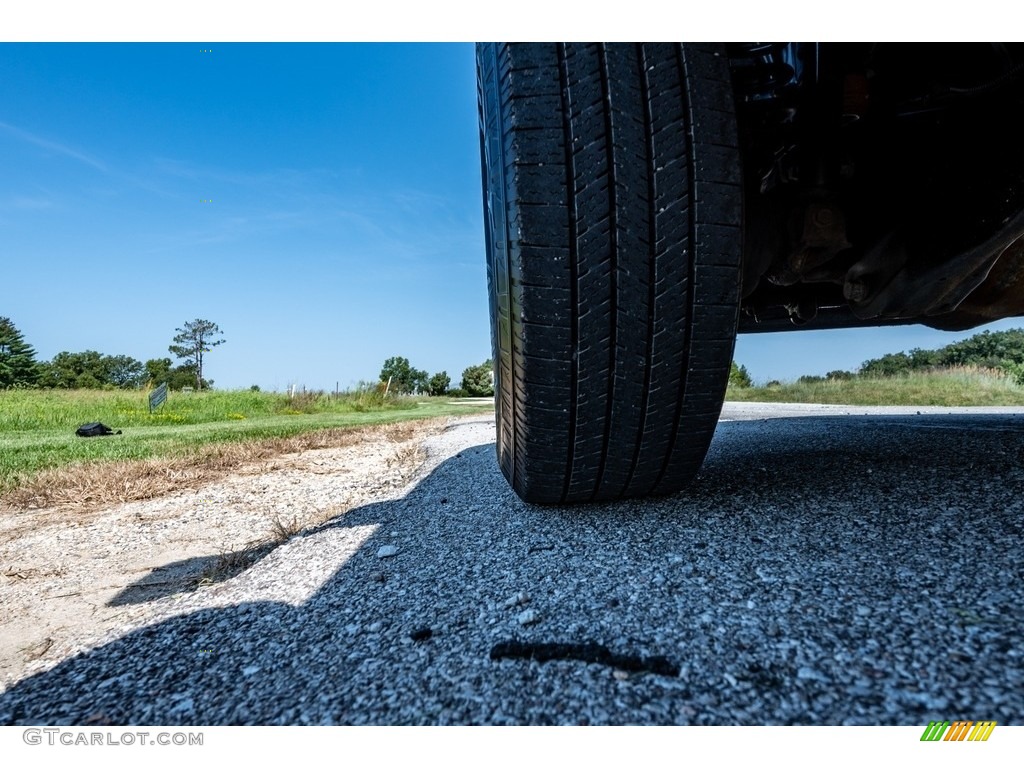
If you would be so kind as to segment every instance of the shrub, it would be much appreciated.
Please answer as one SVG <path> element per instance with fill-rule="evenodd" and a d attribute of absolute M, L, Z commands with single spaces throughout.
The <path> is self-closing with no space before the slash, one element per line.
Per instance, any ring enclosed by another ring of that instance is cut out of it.
<path fill-rule="evenodd" d="M 461 389 L 465 390 L 468 396 L 475 397 L 489 397 L 494 395 L 492 362 L 488 360 L 479 365 L 466 368 L 462 374 Z"/>
<path fill-rule="evenodd" d="M 380 374 L 380 381 L 386 384 L 390 381 L 390 391 L 406 394 L 425 391 L 427 387 L 427 372 L 412 367 L 408 359 L 403 357 L 391 357 L 385 361 Z"/>
<path fill-rule="evenodd" d="M 279 411 L 287 415 L 308 414 L 317 412 L 323 409 L 322 401 L 326 399 L 325 393 L 319 390 L 295 391 L 291 396 L 284 396 L 278 406 Z"/>
<path fill-rule="evenodd" d="M 445 370 L 432 375 L 427 384 L 427 393 L 432 396 L 444 396 L 448 391 L 451 381 Z"/>
<path fill-rule="evenodd" d="M 747 388 L 752 386 L 752 379 L 744 366 L 738 366 L 734 360 L 731 364 L 731 368 L 729 376 L 728 385 L 732 387 Z"/>
<path fill-rule="evenodd" d="M 825 378 L 828 380 L 845 381 L 852 380 L 857 375 L 849 371 L 843 370 L 835 370 L 827 373 Z"/>

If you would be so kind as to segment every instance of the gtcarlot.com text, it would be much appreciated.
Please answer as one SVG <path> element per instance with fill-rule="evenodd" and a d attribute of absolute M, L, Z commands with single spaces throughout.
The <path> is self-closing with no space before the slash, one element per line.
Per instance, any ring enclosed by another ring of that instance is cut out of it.
<path fill-rule="evenodd" d="M 143 731 L 131 732 L 89 731 L 71 730 L 53 727 L 45 728 L 27 728 L 23 733 L 23 741 L 29 745 L 100 746 L 123 746 L 146 745 L 179 746 L 202 746 L 204 734 L 188 732 L 162 732 Z"/>

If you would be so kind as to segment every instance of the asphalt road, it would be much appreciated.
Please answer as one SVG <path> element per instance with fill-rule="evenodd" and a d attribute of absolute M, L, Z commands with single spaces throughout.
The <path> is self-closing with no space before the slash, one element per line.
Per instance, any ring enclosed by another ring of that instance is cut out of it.
<path fill-rule="evenodd" d="M 949 409 L 881 409 L 728 405 L 704 468 L 690 490 L 667 499 L 569 508 L 528 507 L 513 496 L 495 467 L 492 422 L 468 418 L 431 443 L 432 460 L 407 495 L 366 506 L 285 545 L 233 580 L 167 605 L 167 615 L 14 685 L 0 697 L 0 724 L 143 724 L 184 725 L 338 723 L 407 724 L 925 724 L 930 720 L 987 720 L 1024 725 L 1024 411 L 951 413 Z"/>

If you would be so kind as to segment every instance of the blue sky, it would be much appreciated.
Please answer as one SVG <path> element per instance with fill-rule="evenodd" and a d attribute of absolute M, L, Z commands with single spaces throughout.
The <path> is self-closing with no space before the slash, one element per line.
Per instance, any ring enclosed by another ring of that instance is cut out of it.
<path fill-rule="evenodd" d="M 130 355 L 140 360 L 166 356 L 176 328 L 197 317 L 219 323 L 227 342 L 208 355 L 206 372 L 219 388 L 350 387 L 360 380 L 375 379 L 385 358 L 399 354 L 430 373 L 445 369 L 456 382 L 464 368 L 490 357 L 480 186 L 473 49 L 471 44 L 152 44 L 1 44 L 0 63 L 0 316 L 10 317 L 44 360 L 64 350 Z M 966 336 L 905 328 L 740 336 L 736 357 L 759 382 L 857 366 L 870 357 L 914 347 L 937 347 Z M 1024 326 L 1021 321 L 1003 321 L 996 328 Z"/>
<path fill-rule="evenodd" d="M 145 359 L 164 356 L 176 328 L 197 316 L 218 323 L 227 342 L 209 354 L 207 371 L 218 387 L 348 386 L 361 379 L 375 379 L 385 358 L 399 354 L 431 372 L 444 369 L 452 376 L 490 356 L 483 250 L 473 53 L 471 45 L 283 45 L 150 44 L 146 45 L 0 45 L 0 254 L 3 288 L 0 314 L 11 317 L 43 360 L 60 351 L 91 349 Z"/>

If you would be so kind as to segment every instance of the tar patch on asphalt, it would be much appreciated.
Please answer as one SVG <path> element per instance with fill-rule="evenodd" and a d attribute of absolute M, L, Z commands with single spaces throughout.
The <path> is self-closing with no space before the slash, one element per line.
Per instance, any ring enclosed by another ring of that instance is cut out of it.
<path fill-rule="evenodd" d="M 663 656 L 653 656 L 647 657 L 631 654 L 615 654 L 604 646 L 595 642 L 581 643 L 527 643 L 513 640 L 499 643 L 492 647 L 490 654 L 491 661 L 504 658 L 515 659 L 531 659 L 540 662 L 556 660 L 574 660 L 589 663 L 595 663 L 630 672 L 646 672 L 671 677 L 678 677 L 680 671 L 678 666 Z"/>

